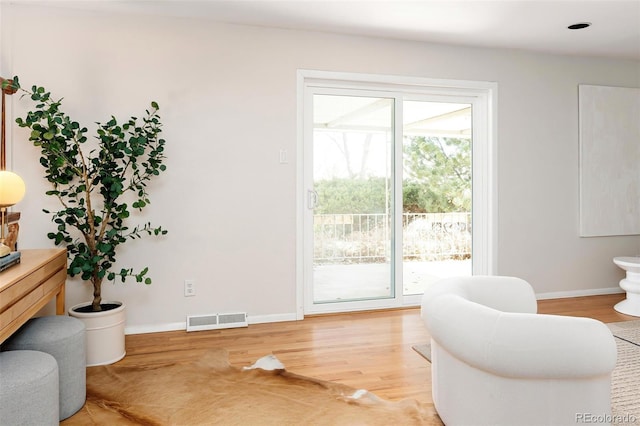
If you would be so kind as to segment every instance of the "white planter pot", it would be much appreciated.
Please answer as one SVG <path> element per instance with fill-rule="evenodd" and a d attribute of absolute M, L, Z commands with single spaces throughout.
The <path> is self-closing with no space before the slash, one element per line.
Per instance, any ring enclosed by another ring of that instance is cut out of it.
<path fill-rule="evenodd" d="M 71 307 L 68 311 L 70 316 L 80 319 L 85 323 L 86 331 L 86 344 L 87 366 L 91 366 L 106 365 L 114 363 L 122 359 L 125 355 L 125 335 L 124 330 L 126 317 L 125 306 L 123 302 L 103 302 L 103 304 L 116 304 L 121 306 L 114 309 L 98 312 L 77 312 L 76 309 L 89 305 L 89 303 L 84 303 Z"/>

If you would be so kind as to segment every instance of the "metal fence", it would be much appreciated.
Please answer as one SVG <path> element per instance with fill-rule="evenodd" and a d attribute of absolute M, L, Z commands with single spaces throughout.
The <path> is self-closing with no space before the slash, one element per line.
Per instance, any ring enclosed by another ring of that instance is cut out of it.
<path fill-rule="evenodd" d="M 391 252 L 390 241 L 390 216 L 386 214 L 314 214 L 314 262 L 318 264 L 345 263 L 368 263 L 389 261 Z M 454 213 L 405 213 L 402 218 L 403 256 L 404 261 L 432 261 L 454 259 L 467 259 L 471 257 L 471 213 L 464 212 Z"/>

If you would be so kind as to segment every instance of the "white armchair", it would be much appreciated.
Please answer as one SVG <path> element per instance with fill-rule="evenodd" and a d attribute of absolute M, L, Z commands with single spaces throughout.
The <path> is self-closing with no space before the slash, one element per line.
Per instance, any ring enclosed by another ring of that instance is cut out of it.
<path fill-rule="evenodd" d="M 428 287 L 423 295 L 422 316 L 431 336 L 432 378 L 432 391 L 435 407 L 443 422 L 448 426 L 463 425 L 507 425 L 567 425 L 579 423 L 587 415 L 611 415 L 610 395 L 611 373 L 616 363 L 617 351 L 614 339 L 607 326 L 595 319 L 537 314 L 537 303 L 531 286 L 524 280 L 512 277 L 475 276 L 443 279 Z"/>

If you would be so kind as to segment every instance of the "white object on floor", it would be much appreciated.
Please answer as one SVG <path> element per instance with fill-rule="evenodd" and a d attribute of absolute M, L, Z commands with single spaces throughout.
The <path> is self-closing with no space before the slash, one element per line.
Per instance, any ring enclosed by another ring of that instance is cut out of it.
<path fill-rule="evenodd" d="M 261 369 L 266 371 L 279 370 L 285 369 L 285 366 L 272 354 L 259 358 L 251 367 L 243 367 L 243 370 Z"/>
<path fill-rule="evenodd" d="M 368 391 L 363 389 L 358 389 L 360 390 L 356 390 L 350 397 L 352 399 L 359 399 L 368 394 Z"/>
<path fill-rule="evenodd" d="M 626 299 L 616 304 L 613 308 L 619 312 L 628 315 L 640 317 L 640 257 L 616 257 L 612 260 L 617 266 L 626 271 L 626 278 L 621 280 L 619 284 L 622 289 L 626 291 Z"/>

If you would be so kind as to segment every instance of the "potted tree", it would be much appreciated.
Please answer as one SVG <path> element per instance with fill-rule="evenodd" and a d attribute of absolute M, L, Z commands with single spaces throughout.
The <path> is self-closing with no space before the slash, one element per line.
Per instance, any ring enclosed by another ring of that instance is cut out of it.
<path fill-rule="evenodd" d="M 126 224 L 132 209 L 140 211 L 150 203 L 147 188 L 147 183 L 167 168 L 163 163 L 165 140 L 160 137 L 162 126 L 155 101 L 140 120 L 133 116 L 121 125 L 113 116 L 105 124 L 97 123 L 96 138 L 91 141 L 86 137 L 87 129 L 61 111 L 61 100 L 54 100 L 43 87 L 33 86 L 31 90 L 24 90 L 37 105 L 23 118 L 16 119 L 17 125 L 31 129 L 29 140 L 41 151 L 40 163 L 45 171 L 45 177 L 52 186 L 46 194 L 59 200 L 61 207 L 58 211 L 45 210 L 57 227 L 46 235 L 57 245 L 65 246 L 68 253 L 68 273 L 71 277 L 78 276 L 93 286 L 93 301 L 69 308 L 69 314 L 85 321 L 87 328 L 87 365 L 100 365 L 112 363 L 125 356 L 124 333 L 125 307 L 123 302 L 102 301 L 102 281 L 126 280 L 133 277 L 139 283 L 151 284 L 147 267 L 137 271 L 132 268 L 114 269 L 118 247 L 128 241 L 147 235 L 157 236 L 166 234 L 166 230 L 147 223 L 131 228 Z M 13 83 L 19 87 L 18 78 L 14 76 Z"/>

